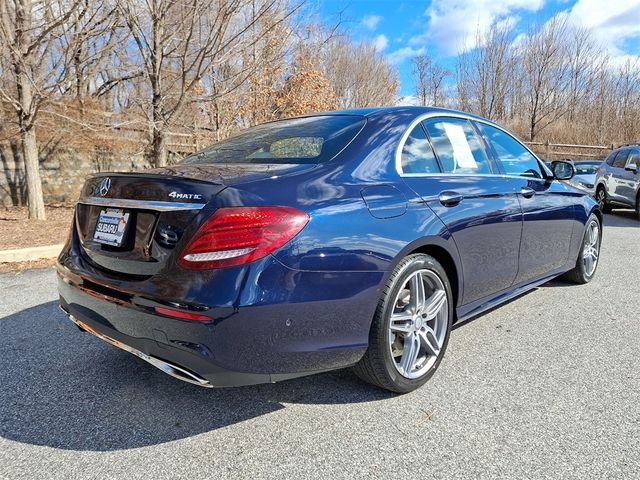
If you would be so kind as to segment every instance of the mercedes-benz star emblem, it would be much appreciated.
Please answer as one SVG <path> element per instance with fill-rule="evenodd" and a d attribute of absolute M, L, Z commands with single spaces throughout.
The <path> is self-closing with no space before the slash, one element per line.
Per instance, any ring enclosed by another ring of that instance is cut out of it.
<path fill-rule="evenodd" d="M 110 188 L 111 184 L 111 180 L 108 177 L 103 180 L 102 181 L 99 186 L 99 191 L 100 195 L 104 197 L 108 192 Z"/>

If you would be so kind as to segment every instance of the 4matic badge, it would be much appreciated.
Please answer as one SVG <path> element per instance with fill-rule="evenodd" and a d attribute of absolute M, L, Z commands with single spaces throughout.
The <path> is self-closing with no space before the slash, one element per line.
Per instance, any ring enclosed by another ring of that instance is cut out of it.
<path fill-rule="evenodd" d="M 186 193 L 181 193 L 174 191 L 173 191 L 167 195 L 170 197 L 176 199 L 200 200 L 202 199 L 202 195 L 200 194 Z"/>

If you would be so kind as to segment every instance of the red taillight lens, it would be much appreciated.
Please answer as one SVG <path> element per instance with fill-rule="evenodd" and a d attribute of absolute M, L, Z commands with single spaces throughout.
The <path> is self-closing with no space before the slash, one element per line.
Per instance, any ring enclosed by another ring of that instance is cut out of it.
<path fill-rule="evenodd" d="M 199 321 L 213 321 L 214 319 L 205 315 L 198 314 L 196 313 L 186 312 L 174 309 L 162 307 L 154 307 L 154 309 L 157 313 L 168 316 L 181 319 Z"/>
<path fill-rule="evenodd" d="M 179 259 L 179 264 L 186 268 L 195 269 L 209 269 L 226 267 L 244 264 L 265 257 L 279 248 L 289 241 L 302 230 L 309 220 L 309 216 L 304 212 L 288 207 L 235 207 L 219 209 L 205 222 L 185 248 Z"/>

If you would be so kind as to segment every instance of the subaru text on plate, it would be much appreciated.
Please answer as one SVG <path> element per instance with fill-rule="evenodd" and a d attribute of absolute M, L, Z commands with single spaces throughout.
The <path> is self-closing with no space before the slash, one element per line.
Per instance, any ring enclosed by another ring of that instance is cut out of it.
<path fill-rule="evenodd" d="M 184 159 L 178 165 L 135 173 L 101 173 L 86 180 L 76 209 L 72 233 L 60 256 L 58 270 L 61 307 L 80 328 L 134 354 L 177 378 L 203 386 L 231 386 L 271 382 L 351 366 L 360 377 L 387 390 L 406 393 L 425 383 L 434 374 L 446 350 L 452 323 L 470 318 L 559 275 L 579 284 L 591 281 L 597 266 L 601 241 L 601 213 L 594 199 L 558 180 L 569 180 L 576 171 L 570 163 L 556 162 L 552 172 L 516 138 L 493 122 L 455 111 L 417 107 L 392 107 L 327 113 L 279 121 L 254 127 Z"/>

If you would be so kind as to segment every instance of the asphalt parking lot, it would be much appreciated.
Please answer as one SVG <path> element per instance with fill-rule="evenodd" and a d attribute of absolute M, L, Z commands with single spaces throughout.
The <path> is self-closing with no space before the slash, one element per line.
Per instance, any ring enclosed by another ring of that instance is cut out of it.
<path fill-rule="evenodd" d="M 432 380 L 422 389 L 404 396 L 393 396 L 363 383 L 347 370 L 277 384 L 214 391 L 184 384 L 135 361 L 133 357 L 77 330 L 58 309 L 53 268 L 0 276 L 0 478 L 270 478 L 640 478 L 640 224 L 625 212 L 606 216 L 601 261 L 595 280 L 584 287 L 553 282 L 453 330 L 446 358 Z"/>

